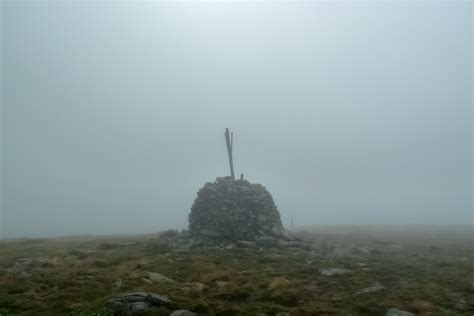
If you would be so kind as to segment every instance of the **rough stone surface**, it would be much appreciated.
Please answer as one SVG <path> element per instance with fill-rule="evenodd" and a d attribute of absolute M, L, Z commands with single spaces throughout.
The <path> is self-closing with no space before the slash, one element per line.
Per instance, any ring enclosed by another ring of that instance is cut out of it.
<path fill-rule="evenodd" d="M 219 177 L 212 183 L 206 183 L 199 191 L 192 207 L 189 217 L 189 229 L 192 236 L 198 238 L 232 241 L 245 240 L 254 241 L 258 238 L 265 238 L 261 241 L 266 245 L 275 246 L 281 238 L 289 240 L 289 234 L 284 230 L 279 213 L 270 193 L 261 184 L 253 184 L 246 180 L 234 180 L 229 177 Z"/>
<path fill-rule="evenodd" d="M 378 283 L 375 283 L 374 286 L 369 287 L 362 289 L 361 290 L 357 292 L 357 294 L 361 294 L 374 292 L 382 290 L 383 290 L 387 289 L 382 285 Z"/>
<path fill-rule="evenodd" d="M 318 271 L 322 274 L 320 275 L 329 276 L 336 275 L 340 275 L 348 273 L 352 272 L 351 271 L 347 269 L 333 268 L 329 268 L 327 269 L 321 269 Z"/>
<path fill-rule="evenodd" d="M 107 305 L 112 309 L 118 314 L 131 315 L 143 313 L 155 307 L 162 306 L 174 306 L 173 302 L 165 296 L 153 293 L 141 292 L 133 292 L 119 295 L 107 301 Z"/>
<path fill-rule="evenodd" d="M 174 282 L 173 280 L 159 273 L 153 272 L 147 272 L 148 276 L 148 277 L 151 281 L 158 282 L 162 281 L 169 282 Z"/>
<path fill-rule="evenodd" d="M 262 236 L 260 237 L 256 237 L 256 242 L 258 246 L 267 247 L 274 247 L 278 245 L 278 239 L 273 237 L 267 236 Z"/>
<path fill-rule="evenodd" d="M 415 314 L 405 311 L 392 308 L 393 309 L 389 309 L 385 315 L 386 316 L 415 316 Z"/>
<path fill-rule="evenodd" d="M 237 246 L 241 248 L 256 248 L 257 245 L 256 242 L 252 241 L 248 241 L 240 240 L 236 242 Z"/>
<path fill-rule="evenodd" d="M 197 314 L 192 312 L 188 310 L 175 310 L 177 311 L 173 311 L 170 315 L 171 316 L 196 316 Z"/>

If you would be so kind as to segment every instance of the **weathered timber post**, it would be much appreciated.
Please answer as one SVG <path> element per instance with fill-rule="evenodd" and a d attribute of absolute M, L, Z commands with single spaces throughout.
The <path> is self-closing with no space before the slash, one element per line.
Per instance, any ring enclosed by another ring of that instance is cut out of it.
<path fill-rule="evenodd" d="M 229 136 L 229 130 L 227 127 L 225 130 L 225 137 L 227 148 L 229 160 L 231 175 L 232 179 L 235 180 L 235 177 L 233 163 L 233 157 L 232 153 L 233 145 L 233 134 L 232 132 Z"/>

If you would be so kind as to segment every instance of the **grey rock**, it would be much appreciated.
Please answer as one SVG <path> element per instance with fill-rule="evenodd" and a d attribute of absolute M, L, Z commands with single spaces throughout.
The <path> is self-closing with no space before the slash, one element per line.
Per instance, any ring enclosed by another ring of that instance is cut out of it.
<path fill-rule="evenodd" d="M 382 290 L 383 290 L 387 289 L 382 285 L 378 283 L 374 283 L 376 284 L 373 286 L 362 289 L 361 290 L 357 292 L 357 294 L 361 294 L 374 292 Z"/>
<path fill-rule="evenodd" d="M 173 280 L 159 273 L 153 272 L 149 272 L 148 270 L 147 274 L 149 279 L 155 282 L 165 281 L 166 282 L 174 282 Z"/>
<path fill-rule="evenodd" d="M 267 236 L 263 236 L 261 237 L 256 237 L 255 239 L 258 246 L 267 247 L 273 247 L 277 246 L 278 242 L 278 239 L 273 237 Z"/>
<path fill-rule="evenodd" d="M 255 243 L 257 242 L 251 241 L 240 240 L 236 242 L 236 244 L 237 246 L 243 248 L 256 248 L 257 244 Z"/>
<path fill-rule="evenodd" d="M 171 316 L 196 316 L 197 314 L 187 310 L 177 310 L 173 311 L 170 315 Z"/>
<path fill-rule="evenodd" d="M 173 302 L 165 296 L 153 293 L 141 292 L 134 292 L 130 293 L 120 294 L 115 297 L 108 300 L 107 303 L 108 307 L 117 312 L 120 312 L 126 315 L 140 314 L 158 306 L 174 306 Z"/>
<path fill-rule="evenodd" d="M 389 309 L 385 315 L 386 316 L 415 316 L 415 314 L 405 311 L 392 308 L 393 309 Z"/>
<path fill-rule="evenodd" d="M 329 268 L 325 269 L 319 269 L 320 274 L 326 276 L 340 275 L 344 274 L 352 272 L 351 271 L 347 269 L 333 268 Z"/>
<path fill-rule="evenodd" d="M 199 234 L 208 237 L 220 237 L 222 234 L 218 231 L 213 230 L 209 229 L 201 229 L 200 231 L 199 229 Z"/>
<path fill-rule="evenodd" d="M 229 282 L 221 281 L 222 280 L 218 280 L 217 279 L 216 284 L 219 288 L 227 287 L 226 286 L 230 284 Z"/>

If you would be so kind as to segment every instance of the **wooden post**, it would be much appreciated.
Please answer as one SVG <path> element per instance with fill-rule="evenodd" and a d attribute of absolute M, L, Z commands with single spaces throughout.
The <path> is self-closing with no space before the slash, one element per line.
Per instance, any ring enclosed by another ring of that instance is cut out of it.
<path fill-rule="evenodd" d="M 244 178 L 244 174 L 241 174 L 240 176 L 240 180 L 243 180 Z"/>
<path fill-rule="evenodd" d="M 229 130 L 227 127 L 225 130 L 225 137 L 227 148 L 229 160 L 231 175 L 232 179 L 235 180 L 234 170 L 233 163 L 232 149 L 233 145 L 233 134 L 232 132 L 230 136 L 229 134 Z"/>

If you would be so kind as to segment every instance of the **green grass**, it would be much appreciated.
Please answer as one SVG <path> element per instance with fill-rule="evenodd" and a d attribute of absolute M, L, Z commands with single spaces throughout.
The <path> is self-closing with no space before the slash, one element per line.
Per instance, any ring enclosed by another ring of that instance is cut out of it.
<path fill-rule="evenodd" d="M 422 315 L 471 315 L 474 311 L 474 281 L 472 241 L 470 234 L 450 239 L 446 233 L 440 238 L 427 238 L 422 234 L 407 238 L 406 234 L 384 233 L 358 229 L 346 230 L 342 234 L 335 229 L 328 231 L 314 230 L 300 234 L 305 238 L 314 240 L 319 246 L 315 250 L 307 251 L 296 249 L 248 249 L 212 250 L 196 249 L 181 252 L 156 236 L 42 239 L 0 242 L 0 315 L 112 315 L 105 307 L 105 301 L 115 294 L 132 291 L 148 291 L 167 295 L 182 309 L 189 309 L 201 314 L 218 315 L 274 315 L 280 312 L 288 312 L 292 315 L 383 315 L 390 308 L 400 308 Z M 47 260 L 25 268 L 23 274 L 5 271 L 21 259 L 43 257 Z M 146 271 L 160 272 L 176 282 L 146 282 Z M 322 276 L 318 269 L 332 267 L 349 269 L 352 273 L 342 275 Z M 372 293 L 356 294 L 359 290 L 374 285 L 377 281 L 387 289 Z M 154 311 L 151 315 L 167 315 L 169 310 Z M 218 286 L 217 281 L 229 282 L 224 286 Z M 464 307 L 457 304 L 462 298 L 465 302 Z M 117 245 L 121 242 L 135 242 L 131 244 Z M 200 289 L 198 283 L 205 285 Z"/>

